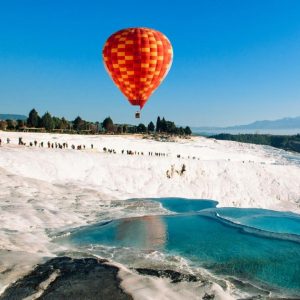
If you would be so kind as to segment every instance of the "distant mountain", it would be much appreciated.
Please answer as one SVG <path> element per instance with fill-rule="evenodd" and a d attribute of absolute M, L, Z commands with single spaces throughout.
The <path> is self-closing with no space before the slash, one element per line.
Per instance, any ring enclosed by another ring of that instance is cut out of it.
<path fill-rule="evenodd" d="M 192 132 L 211 131 L 232 130 L 253 130 L 274 129 L 272 130 L 281 129 L 299 129 L 300 127 L 300 115 L 299 117 L 291 118 L 284 118 L 276 120 L 268 120 L 256 121 L 252 123 L 244 125 L 239 125 L 227 127 L 192 127 Z"/>
<path fill-rule="evenodd" d="M 0 114 L 0 120 L 8 120 L 6 119 L 15 120 L 26 120 L 27 118 L 28 117 L 24 115 L 12 114 Z"/>
<path fill-rule="evenodd" d="M 300 115 L 299 117 L 291 118 L 286 118 L 275 120 L 268 120 L 258 121 L 245 125 L 241 125 L 228 127 L 225 129 L 293 129 L 300 128 Z"/>

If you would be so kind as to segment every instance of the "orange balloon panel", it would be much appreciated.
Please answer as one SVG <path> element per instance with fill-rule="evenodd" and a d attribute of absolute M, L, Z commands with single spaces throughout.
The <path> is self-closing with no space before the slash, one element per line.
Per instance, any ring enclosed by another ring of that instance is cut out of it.
<path fill-rule="evenodd" d="M 110 36 L 104 45 L 103 54 L 104 63 L 108 72 L 113 80 L 132 105 L 138 105 L 142 108 L 152 93 L 159 85 L 167 74 L 171 66 L 173 57 L 173 52 L 172 47 L 167 37 L 158 31 L 146 28 L 128 28 L 117 32 Z"/>

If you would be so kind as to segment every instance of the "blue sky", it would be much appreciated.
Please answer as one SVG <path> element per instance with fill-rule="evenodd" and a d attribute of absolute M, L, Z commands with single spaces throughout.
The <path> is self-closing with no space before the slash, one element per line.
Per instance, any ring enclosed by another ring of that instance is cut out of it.
<path fill-rule="evenodd" d="M 122 28 L 139 26 L 155 28 L 168 36 L 174 48 L 174 61 L 168 76 L 144 107 L 141 121 L 146 123 L 160 115 L 183 125 L 216 125 L 220 126 L 249 123 L 256 120 L 277 118 L 300 115 L 300 0 L 262 0 L 150 1 L 34 0 L 0 0 L 0 113 L 14 113 L 27 114 L 33 106 L 42 114 L 47 110 L 53 114 L 73 119 L 78 115 L 89 120 L 100 121 L 109 115 L 117 122 L 137 123 L 132 116 L 135 110 L 114 85 L 104 69 L 101 54 L 103 44 L 110 34 Z"/>

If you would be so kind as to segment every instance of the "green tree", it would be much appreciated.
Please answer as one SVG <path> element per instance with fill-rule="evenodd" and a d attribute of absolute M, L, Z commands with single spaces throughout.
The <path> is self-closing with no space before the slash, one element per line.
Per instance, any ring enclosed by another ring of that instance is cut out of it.
<path fill-rule="evenodd" d="M 128 127 L 125 123 L 123 126 L 123 133 L 127 133 L 128 131 Z"/>
<path fill-rule="evenodd" d="M 189 126 L 186 126 L 184 130 L 184 133 L 187 135 L 191 135 L 192 133 L 192 132 Z"/>
<path fill-rule="evenodd" d="M 137 133 L 137 126 L 130 126 L 128 129 L 128 133 Z"/>
<path fill-rule="evenodd" d="M 55 129 L 60 129 L 61 119 L 57 117 L 54 116 L 52 117 L 53 121 L 53 125 Z"/>
<path fill-rule="evenodd" d="M 166 121 L 166 132 L 168 133 L 175 134 L 177 130 L 175 123 L 170 121 Z"/>
<path fill-rule="evenodd" d="M 159 116 L 157 117 L 156 128 L 156 132 L 160 132 L 161 130 L 161 120 Z"/>
<path fill-rule="evenodd" d="M 146 126 L 144 124 L 140 123 L 137 127 L 137 132 L 140 133 L 145 133 L 147 130 Z"/>
<path fill-rule="evenodd" d="M 60 122 L 60 129 L 66 129 L 70 126 L 69 121 L 67 121 L 63 116 Z"/>
<path fill-rule="evenodd" d="M 6 120 L 7 124 L 7 129 L 10 130 L 14 130 L 16 126 L 16 122 L 14 120 L 8 119 Z"/>
<path fill-rule="evenodd" d="M 167 126 L 165 118 L 163 117 L 162 121 L 161 119 L 160 130 L 162 132 L 167 132 Z"/>
<path fill-rule="evenodd" d="M 27 126 L 30 127 L 37 127 L 39 126 L 39 122 L 40 118 L 37 111 L 34 109 L 32 109 L 29 114 L 29 116 L 27 120 Z"/>
<path fill-rule="evenodd" d="M 148 124 L 147 129 L 148 127 L 148 132 L 154 132 L 155 128 L 155 126 L 153 122 L 152 121 Z"/>
<path fill-rule="evenodd" d="M 122 134 L 123 132 L 123 126 L 122 125 L 118 125 L 117 128 L 117 132 L 118 134 Z"/>
<path fill-rule="evenodd" d="M 178 131 L 179 135 L 184 135 L 185 133 L 184 129 L 182 128 L 184 127 L 179 127 Z"/>
<path fill-rule="evenodd" d="M 47 131 L 50 131 L 54 129 L 54 124 L 53 119 L 50 113 L 48 112 L 47 112 L 42 116 L 41 120 L 41 124 L 43 128 L 44 127 Z"/>
<path fill-rule="evenodd" d="M 77 116 L 73 122 L 73 128 L 78 131 L 80 131 L 80 130 L 84 129 L 85 122 L 84 119 L 83 121 L 79 115 L 78 118 Z"/>
<path fill-rule="evenodd" d="M 112 131 L 113 131 L 114 125 L 112 119 L 109 117 L 108 117 L 104 119 L 103 123 L 103 127 L 107 132 Z"/>
<path fill-rule="evenodd" d="M 19 120 L 21 119 L 17 120 L 17 124 L 16 127 L 18 130 L 22 129 L 25 125 L 25 124 L 24 120 Z"/>

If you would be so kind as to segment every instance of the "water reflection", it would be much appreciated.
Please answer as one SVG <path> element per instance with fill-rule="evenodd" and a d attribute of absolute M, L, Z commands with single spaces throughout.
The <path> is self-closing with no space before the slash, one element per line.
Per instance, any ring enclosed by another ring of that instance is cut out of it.
<path fill-rule="evenodd" d="M 136 266 L 144 265 L 143 259 L 151 261 L 154 257 L 148 258 L 148 251 L 157 250 L 162 253 L 179 256 L 189 260 L 192 266 L 198 266 L 206 268 L 215 273 L 237 278 L 271 290 L 280 290 L 284 293 L 300 295 L 300 244 L 297 238 L 300 234 L 299 229 L 299 216 L 295 214 L 270 211 L 259 209 L 215 208 L 215 204 L 211 201 L 201 201 L 177 199 L 160 199 L 161 203 L 173 211 L 184 212 L 179 214 L 162 216 L 149 216 L 121 219 L 105 223 L 87 226 L 76 231 L 64 238 L 82 247 L 86 246 L 89 251 L 93 251 L 103 257 L 111 257 L 115 260 L 124 262 Z M 160 259 L 156 261 L 163 267 L 164 263 Z M 192 209 L 200 212 L 191 213 Z"/>
<path fill-rule="evenodd" d="M 161 249 L 165 247 L 166 240 L 167 236 L 167 231 L 166 224 L 162 217 L 158 216 L 144 216 L 133 221 L 129 219 L 120 220 L 117 225 L 116 230 L 116 238 L 120 244 L 131 244 L 133 240 L 141 249 Z"/>

